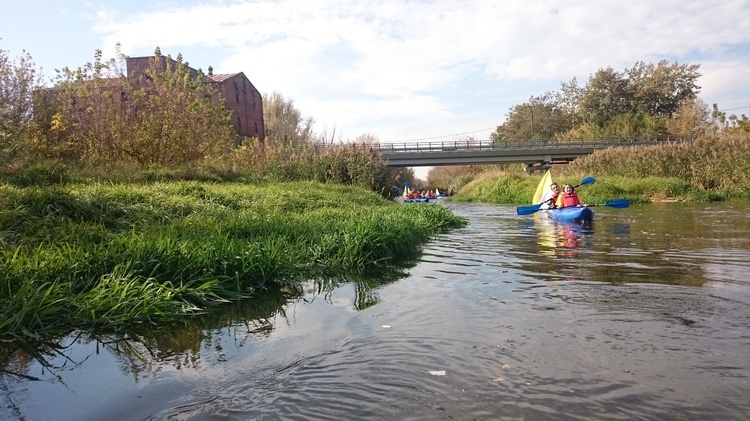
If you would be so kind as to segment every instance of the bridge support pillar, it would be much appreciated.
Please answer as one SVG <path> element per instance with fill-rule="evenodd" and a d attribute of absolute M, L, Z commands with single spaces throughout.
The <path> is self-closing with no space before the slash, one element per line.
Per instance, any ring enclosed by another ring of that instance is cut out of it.
<path fill-rule="evenodd" d="M 524 169 L 527 174 L 532 174 L 537 171 L 541 172 L 545 172 L 546 170 L 550 169 L 552 165 L 550 163 L 546 162 L 534 162 L 536 163 L 532 163 L 526 164 L 526 165 Z"/>

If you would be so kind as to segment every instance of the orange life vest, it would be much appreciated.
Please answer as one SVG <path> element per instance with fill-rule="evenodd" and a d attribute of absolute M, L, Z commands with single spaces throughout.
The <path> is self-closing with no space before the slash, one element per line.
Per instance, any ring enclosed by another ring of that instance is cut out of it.
<path fill-rule="evenodd" d="M 557 202 L 557 207 L 567 207 L 580 205 L 580 202 L 577 193 L 574 192 L 570 193 L 564 193 L 564 192 L 559 195 Z"/>

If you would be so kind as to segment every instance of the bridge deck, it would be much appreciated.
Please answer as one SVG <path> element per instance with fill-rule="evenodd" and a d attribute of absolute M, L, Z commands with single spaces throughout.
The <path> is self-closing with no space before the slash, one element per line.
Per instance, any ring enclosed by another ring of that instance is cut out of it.
<path fill-rule="evenodd" d="M 616 139 L 612 138 L 582 139 L 568 141 L 548 140 L 519 140 L 497 141 L 483 140 L 426 142 L 383 143 L 373 145 L 373 150 L 379 151 L 390 166 L 403 167 L 498 163 L 524 163 L 529 166 L 569 162 L 579 157 L 593 153 L 595 150 L 613 147 L 646 146 L 667 143 L 681 143 L 692 139 L 665 137 L 663 138 L 635 139 Z"/>

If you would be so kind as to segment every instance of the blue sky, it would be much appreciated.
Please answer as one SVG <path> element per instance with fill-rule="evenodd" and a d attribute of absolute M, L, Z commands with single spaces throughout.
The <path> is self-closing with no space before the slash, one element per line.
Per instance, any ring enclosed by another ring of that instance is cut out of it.
<path fill-rule="evenodd" d="M 115 44 L 120 43 L 124 53 L 133 56 L 152 55 L 156 46 L 174 57 L 180 52 L 193 68 L 214 68 L 214 73 L 244 72 L 261 93 L 280 92 L 306 116 L 315 119 L 315 132 L 336 133 L 336 140 L 345 141 L 367 133 L 384 142 L 451 140 L 468 136 L 484 140 L 504 120 L 509 109 L 535 95 L 557 90 L 575 76 L 582 86 L 597 69 L 611 67 L 620 72 L 640 61 L 700 64 L 701 99 L 731 113 L 750 115 L 750 0 L 705 1 L 675 0 L 584 1 L 580 0 L 359 0 L 210 0 L 168 1 L 153 0 L 85 1 L 29 0 L 6 5 L 0 18 L 0 48 L 15 58 L 25 49 L 50 80 L 55 69 L 79 67 L 93 60 L 95 49 L 102 49 L 105 58 L 114 57 Z"/>

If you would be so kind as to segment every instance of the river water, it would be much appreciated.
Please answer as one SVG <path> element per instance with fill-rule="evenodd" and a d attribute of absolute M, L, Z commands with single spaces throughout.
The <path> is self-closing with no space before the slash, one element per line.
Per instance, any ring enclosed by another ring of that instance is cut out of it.
<path fill-rule="evenodd" d="M 60 349 L 46 351 L 32 358 L 18 351 L 0 374 L 0 418 L 35 420 L 496 420 L 501 419 L 746 420 L 750 412 L 750 203 L 654 204 L 618 209 L 597 206 L 595 223 L 583 226 L 554 223 L 538 215 L 517 216 L 514 207 L 444 202 L 455 213 L 470 219 L 468 227 L 436 235 L 415 263 L 391 278 L 317 281 L 256 303 L 234 306 L 183 329 L 150 337 L 67 338 Z"/>

